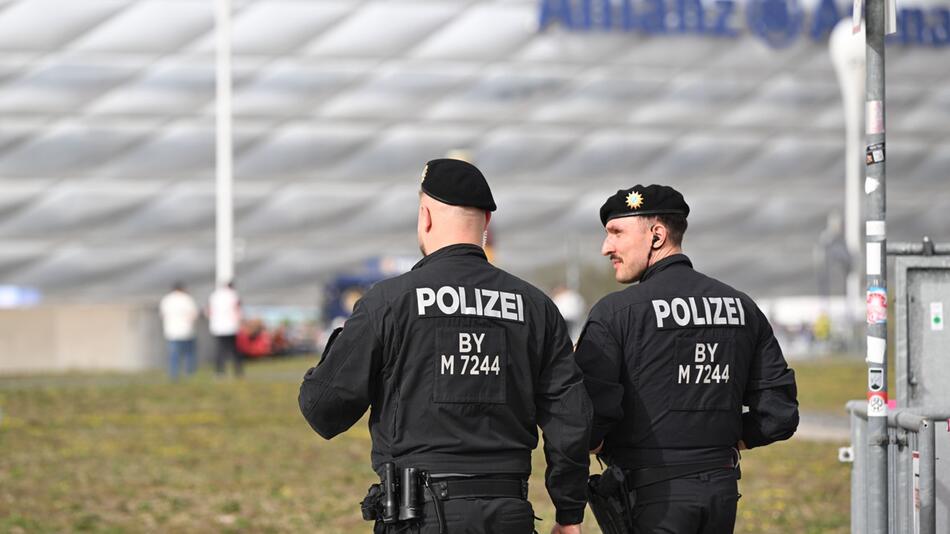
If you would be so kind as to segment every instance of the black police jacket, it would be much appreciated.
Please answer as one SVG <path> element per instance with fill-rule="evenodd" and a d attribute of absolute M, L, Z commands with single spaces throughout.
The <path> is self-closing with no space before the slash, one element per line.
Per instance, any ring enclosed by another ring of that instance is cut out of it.
<path fill-rule="evenodd" d="M 415 467 L 435 473 L 504 474 L 530 474 L 531 452 L 538 443 L 537 426 L 542 427 L 547 464 L 546 483 L 561 523 L 580 523 L 584 511 L 591 409 L 580 371 L 575 363 L 564 321 L 550 299 L 535 287 L 489 264 L 480 246 L 462 244 L 445 247 L 425 257 L 404 275 L 378 283 L 364 295 L 319 364 L 307 372 L 298 395 L 301 411 L 315 431 L 328 440 L 349 428 L 371 407 L 372 464 L 379 473 L 384 462 L 393 461 L 400 467 Z"/>
<path fill-rule="evenodd" d="M 741 438 L 749 449 L 791 437 L 798 425 L 798 405 L 794 371 L 789 369 L 766 317 L 747 295 L 694 270 L 687 256 L 678 254 L 659 261 L 645 271 L 640 283 L 606 296 L 594 306 L 578 342 L 574 358 L 583 371 L 594 408 L 594 425 L 591 438 L 592 448 L 604 441 L 604 454 L 619 465 L 628 468 L 708 461 L 726 457 Z"/>

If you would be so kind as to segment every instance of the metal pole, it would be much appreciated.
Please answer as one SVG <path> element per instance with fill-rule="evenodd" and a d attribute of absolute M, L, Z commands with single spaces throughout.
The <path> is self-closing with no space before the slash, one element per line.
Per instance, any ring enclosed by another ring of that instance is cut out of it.
<path fill-rule="evenodd" d="M 867 513 L 866 454 L 866 439 L 867 421 L 849 404 L 848 410 L 851 420 L 851 440 L 853 456 L 853 461 L 851 475 L 851 488 L 852 492 L 851 505 L 851 534 L 863 534 L 867 532 Z"/>
<path fill-rule="evenodd" d="M 231 68 L 231 0 L 216 0 L 216 237 L 216 282 L 220 285 L 232 280 L 234 275 L 233 188 L 233 164 L 231 98 L 232 81 Z"/>
<path fill-rule="evenodd" d="M 886 233 L 885 164 L 885 63 L 884 46 L 885 24 L 885 0 L 867 0 L 865 11 L 866 31 L 866 132 L 867 136 L 865 189 L 867 198 L 866 203 L 867 334 L 868 388 L 868 520 L 869 532 L 873 534 L 886 534 L 888 527 L 888 481 L 887 376 L 886 349 L 887 337 Z"/>
<path fill-rule="evenodd" d="M 919 448 L 920 490 L 920 534 L 936 534 L 936 497 L 935 442 L 934 421 L 923 421 L 920 427 L 918 439 Z"/>

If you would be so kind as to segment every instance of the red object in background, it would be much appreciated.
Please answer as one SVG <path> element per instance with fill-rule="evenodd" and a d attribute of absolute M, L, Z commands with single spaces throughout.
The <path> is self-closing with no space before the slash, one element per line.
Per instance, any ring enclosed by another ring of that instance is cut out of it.
<path fill-rule="evenodd" d="M 237 350 L 247 357 L 264 357 L 272 354 L 272 342 L 270 334 L 263 328 L 253 331 L 243 325 L 236 336 L 236 346 Z"/>

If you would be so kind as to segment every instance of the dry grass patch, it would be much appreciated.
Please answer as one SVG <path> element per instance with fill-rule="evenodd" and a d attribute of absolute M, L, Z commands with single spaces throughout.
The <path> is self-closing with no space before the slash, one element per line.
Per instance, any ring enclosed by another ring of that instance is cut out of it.
<path fill-rule="evenodd" d="M 248 380 L 216 382 L 206 373 L 182 384 L 170 384 L 159 374 L 133 376 L 36 377 L 29 379 L 0 379 L 0 452 L 0 532 L 315 532 L 320 533 L 369 532 L 369 526 L 360 519 L 358 504 L 374 477 L 369 465 L 369 436 L 364 422 L 329 443 L 312 432 L 298 413 L 296 398 L 298 382 L 310 360 L 299 359 L 250 365 Z M 795 441 L 746 453 L 738 532 L 844 532 L 847 524 L 847 467 L 835 463 L 836 446 Z M 555 515 L 543 487 L 543 456 L 537 451 L 531 491 L 537 514 L 544 519 L 537 530 L 547 532 Z M 584 532 L 600 532 L 592 523 Z"/>

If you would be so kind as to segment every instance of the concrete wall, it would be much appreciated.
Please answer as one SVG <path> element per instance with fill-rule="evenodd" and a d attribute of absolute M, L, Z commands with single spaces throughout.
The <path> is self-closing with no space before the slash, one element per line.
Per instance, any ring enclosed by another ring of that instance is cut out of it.
<path fill-rule="evenodd" d="M 0 374 L 17 374 L 76 370 L 97 371 L 135 371 L 165 367 L 167 358 L 157 307 L 129 304 L 106 304 L 102 305 L 57 305 L 18 310 L 0 310 Z M 212 346 L 204 323 L 198 325 L 199 338 L 198 345 L 199 356 L 206 360 Z"/>

